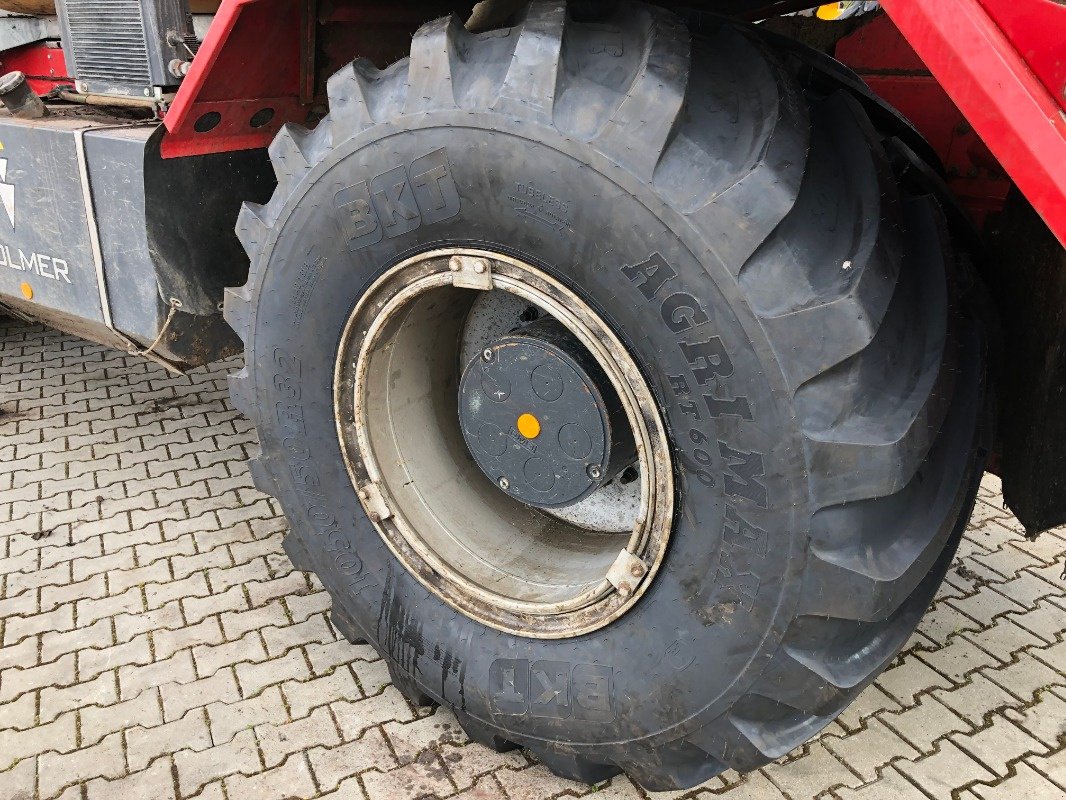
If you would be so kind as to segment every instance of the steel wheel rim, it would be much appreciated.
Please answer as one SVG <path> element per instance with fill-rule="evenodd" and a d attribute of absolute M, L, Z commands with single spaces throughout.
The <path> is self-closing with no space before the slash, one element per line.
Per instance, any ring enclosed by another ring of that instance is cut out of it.
<path fill-rule="evenodd" d="M 488 251 L 461 248 L 430 251 L 397 264 L 373 283 L 350 314 L 338 349 L 334 386 L 335 419 L 346 467 L 365 512 L 392 553 L 425 587 L 461 613 L 495 628 L 535 638 L 564 638 L 592 631 L 622 616 L 649 587 L 664 557 L 674 515 L 673 471 L 665 428 L 650 388 L 620 339 L 580 297 L 545 272 L 523 261 Z M 434 375 L 447 385 L 447 351 L 452 335 L 461 330 L 464 301 L 469 308 L 479 291 L 505 291 L 543 308 L 575 335 L 601 364 L 622 402 L 637 445 L 641 501 L 629 535 L 595 533 L 554 519 L 509 497 L 513 510 L 486 492 L 501 492 L 463 462 L 454 432 L 447 430 L 447 396 L 455 387 L 426 388 Z M 525 574 L 528 552 L 535 544 L 553 564 L 538 564 Z M 517 542 L 520 555 L 506 563 L 506 544 Z M 521 519 L 526 550 L 510 528 L 517 528 Z M 466 492 L 458 513 L 454 492 Z M 582 566 L 580 556 L 588 548 L 596 550 Z M 580 553 L 576 563 L 563 563 L 570 552 Z M 432 454 L 422 465 L 419 446 Z M 541 570 L 557 579 L 537 581 Z M 410 429 L 429 430 L 425 438 L 414 435 Z M 459 265 L 479 264 L 480 274 Z M 426 374 L 418 373 L 423 358 Z"/>

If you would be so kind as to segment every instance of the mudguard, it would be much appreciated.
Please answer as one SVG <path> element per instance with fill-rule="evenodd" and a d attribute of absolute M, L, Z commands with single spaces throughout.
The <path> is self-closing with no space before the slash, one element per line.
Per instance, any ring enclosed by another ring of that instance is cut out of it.
<path fill-rule="evenodd" d="M 261 150 L 163 162 L 158 152 L 162 129 L 159 123 L 50 116 L 40 120 L 20 120 L 0 115 L 0 303 L 21 314 L 102 343 L 135 352 L 151 349 L 150 357 L 176 367 L 202 364 L 239 350 L 240 345 L 220 315 L 222 287 L 247 271 L 247 260 L 231 228 L 241 200 L 269 193 L 272 179 Z"/>

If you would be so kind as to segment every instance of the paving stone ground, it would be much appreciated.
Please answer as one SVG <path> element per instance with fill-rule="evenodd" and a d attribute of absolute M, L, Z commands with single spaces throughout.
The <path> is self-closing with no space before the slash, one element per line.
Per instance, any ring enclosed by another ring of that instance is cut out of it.
<path fill-rule="evenodd" d="M 614 799 L 648 797 L 622 776 L 596 788 L 556 779 L 524 753 L 495 754 L 466 740 L 449 712 L 412 709 L 389 683 L 387 670 L 369 646 L 349 646 L 329 625 L 327 596 L 314 578 L 294 570 L 280 549 L 285 523 L 275 502 L 253 489 L 245 462 L 256 438 L 248 423 L 228 405 L 225 377 L 236 360 L 174 378 L 152 364 L 34 325 L 0 319 L 0 800 L 46 800 L 346 798 L 402 800 L 424 796 L 522 800 L 587 795 Z M 1066 555 L 1066 533 L 1059 529 L 1027 543 L 1016 520 L 1004 509 L 997 479 L 988 475 L 958 557 L 922 626 L 893 665 L 817 741 L 747 777 L 730 772 L 690 792 L 654 794 L 663 798 L 931 800 L 1039 800 L 1066 797 L 1066 589 L 1060 575 Z"/>

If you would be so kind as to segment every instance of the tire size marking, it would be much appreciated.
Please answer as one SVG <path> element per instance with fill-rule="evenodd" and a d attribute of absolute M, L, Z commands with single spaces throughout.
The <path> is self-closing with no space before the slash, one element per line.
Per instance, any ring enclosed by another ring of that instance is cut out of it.
<path fill-rule="evenodd" d="M 541 660 L 532 662 L 524 659 L 498 659 L 491 664 L 489 671 L 489 688 L 493 710 L 501 715 L 558 718 L 569 718 L 610 723 L 615 717 L 613 698 L 614 670 L 611 666 Z"/>
<path fill-rule="evenodd" d="M 321 490 L 321 477 L 313 459 L 307 438 L 302 397 L 302 364 L 298 358 L 277 347 L 273 355 L 273 365 L 276 371 L 272 379 L 272 386 L 277 400 L 275 407 L 287 467 L 307 520 L 315 534 L 328 540 L 326 551 L 333 554 L 333 560 L 338 571 L 346 576 L 348 590 L 355 594 L 378 584 L 373 576 L 364 570 L 364 563 L 351 548 L 350 542 L 343 534 L 329 500 Z"/>
<path fill-rule="evenodd" d="M 533 181 L 520 181 L 515 184 L 514 192 L 507 198 L 516 214 L 535 220 L 557 233 L 573 229 L 573 221 L 570 215 L 571 202 L 556 197 L 536 186 Z"/>
<path fill-rule="evenodd" d="M 324 257 L 317 256 L 315 246 L 308 251 L 302 267 L 293 284 L 293 293 L 292 306 L 294 327 L 300 327 L 306 315 L 315 288 L 318 282 L 321 271 L 326 261 Z"/>
<path fill-rule="evenodd" d="M 362 181 L 342 189 L 334 197 L 334 204 L 339 213 L 349 250 L 353 252 L 379 242 L 385 237 L 392 238 L 452 217 L 460 212 L 461 203 L 445 148 L 440 148 L 411 162 L 407 167 L 399 165 L 366 181 Z"/>

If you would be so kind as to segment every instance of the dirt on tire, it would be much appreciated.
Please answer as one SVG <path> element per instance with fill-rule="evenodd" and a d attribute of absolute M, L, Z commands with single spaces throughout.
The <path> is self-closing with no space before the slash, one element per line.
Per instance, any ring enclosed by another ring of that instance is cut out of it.
<path fill-rule="evenodd" d="M 263 452 L 252 464 L 257 487 L 278 497 L 292 525 L 285 548 L 298 567 L 315 571 L 331 594 L 340 631 L 373 645 L 389 663 L 395 684 L 414 702 L 447 704 L 473 740 L 497 749 L 525 746 L 558 775 L 592 783 L 624 770 L 648 790 L 686 788 L 729 768 L 747 772 L 785 754 L 826 726 L 887 666 L 910 635 L 944 575 L 975 499 L 988 437 L 981 321 L 968 311 L 937 200 L 900 181 L 863 106 L 847 88 L 805 83 L 800 60 L 767 44 L 755 29 L 724 22 L 695 39 L 675 17 L 658 8 L 627 2 L 603 20 L 570 19 L 562 3 L 534 3 L 516 27 L 471 35 L 455 17 L 426 24 L 413 39 L 411 57 L 382 70 L 358 60 L 329 81 L 330 114 L 313 131 L 286 125 L 269 150 L 280 185 L 267 206 L 246 205 L 237 228 L 252 261 L 248 283 L 227 293 L 226 316 L 246 344 L 246 368 L 231 378 L 233 400 L 255 423 Z M 536 263 L 601 311 L 645 373 L 672 437 L 678 491 L 675 529 L 660 573 L 635 608 L 608 627 L 574 639 L 537 640 L 493 630 L 451 609 L 399 565 L 362 509 L 343 463 L 336 434 L 332 389 L 337 343 L 350 311 L 376 276 L 408 256 L 448 245 L 486 247 Z"/>

